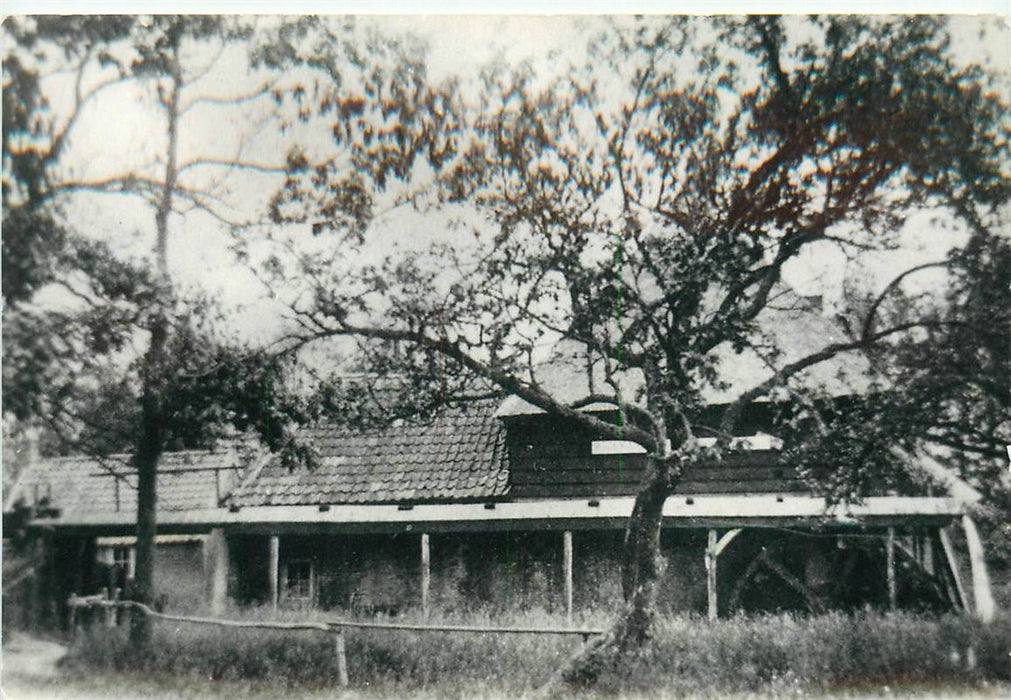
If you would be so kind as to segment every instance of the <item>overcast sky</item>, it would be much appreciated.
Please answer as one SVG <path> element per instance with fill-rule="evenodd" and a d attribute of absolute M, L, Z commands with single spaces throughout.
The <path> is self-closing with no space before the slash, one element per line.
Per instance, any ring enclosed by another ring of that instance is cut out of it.
<path fill-rule="evenodd" d="M 416 32 L 430 44 L 429 71 L 436 79 L 460 72 L 472 74 L 476 67 L 498 56 L 512 64 L 526 59 L 543 60 L 554 52 L 556 63 L 572 53 L 579 27 L 600 21 L 592 16 L 478 16 L 417 15 L 375 18 L 384 29 L 395 32 Z M 108 172 L 121 172 L 125 162 L 138 171 L 152 163 L 151 130 L 147 125 L 152 108 L 139 101 L 136 89 L 129 87 L 104 99 L 101 107 L 86 114 L 67 160 L 73 176 L 97 178 Z M 201 284 L 230 304 L 248 307 L 242 325 L 248 329 L 267 328 L 258 297 L 263 293 L 246 273 L 236 270 L 228 247 L 232 239 L 221 233 L 219 225 L 204 215 L 177 219 L 170 247 L 172 268 L 184 283 Z M 195 109 L 184 124 L 181 135 L 183 152 L 230 156 L 240 151 L 248 158 L 263 162 L 282 162 L 287 140 L 269 128 L 250 135 L 221 120 L 210 107 L 205 113 Z M 72 210 L 75 221 L 124 249 L 150 250 L 153 214 L 149 208 L 124 197 L 78 196 Z M 1009 35 L 1006 24 L 967 17 L 954 19 L 955 48 L 969 60 L 1005 70 L 1009 69 Z M 794 284 L 805 294 L 837 294 L 845 273 L 841 258 L 816 251 L 789 272 Z M 907 228 L 905 262 L 917 263 L 938 259 L 958 238 L 957 231 L 922 236 L 933 224 L 920 218 Z M 280 185 L 278 177 L 246 175 L 228 180 L 231 196 L 238 202 L 260 198 Z M 443 229 L 446 221 L 412 212 L 400 212 L 380 220 L 387 227 L 435 234 Z M 234 73 L 227 56 L 219 76 L 211 75 L 200 89 L 216 95 L 236 90 Z M 897 261 L 887 256 L 863 261 L 871 272 L 876 266 L 883 277 Z M 49 10 L 48 4 L 7 2 L 5 12 Z M 116 11 L 115 4 L 89 5 L 89 11 Z M 214 6 L 201 4 L 201 11 L 213 11 Z M 129 7 L 144 8 L 144 3 L 129 3 Z M 971 9 L 972 3 L 961 3 L 959 7 Z M 551 3 L 537 5 L 544 11 Z M 634 5 L 613 5 L 625 9 Z M 259 79 L 246 78 L 253 85 Z"/>

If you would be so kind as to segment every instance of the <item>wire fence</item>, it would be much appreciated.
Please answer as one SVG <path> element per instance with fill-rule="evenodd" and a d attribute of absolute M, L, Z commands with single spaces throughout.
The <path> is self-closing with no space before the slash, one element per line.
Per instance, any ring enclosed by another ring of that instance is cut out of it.
<path fill-rule="evenodd" d="M 338 683 L 342 686 L 347 686 L 349 682 L 347 667 L 345 629 L 360 629 L 444 633 L 481 634 L 541 634 L 579 636 L 585 642 L 592 637 L 604 634 L 604 629 L 586 628 L 479 626 L 371 622 L 348 620 L 301 621 L 236 620 L 172 614 L 157 611 L 137 601 L 120 600 L 118 588 L 110 597 L 108 591 L 93 596 L 78 596 L 72 593 L 68 602 L 70 632 L 75 635 L 85 621 L 81 611 L 97 611 L 101 613 L 102 620 L 106 626 L 113 627 L 118 624 L 118 611 L 125 609 L 140 610 L 147 618 L 226 628 L 238 628 L 293 631 L 298 630 L 312 630 L 334 635 L 334 647 L 338 668 Z"/>

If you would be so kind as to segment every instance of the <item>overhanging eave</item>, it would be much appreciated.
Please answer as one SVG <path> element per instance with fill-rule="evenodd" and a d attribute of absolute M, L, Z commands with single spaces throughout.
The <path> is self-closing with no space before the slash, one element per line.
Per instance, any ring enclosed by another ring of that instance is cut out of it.
<path fill-rule="evenodd" d="M 157 529 L 162 533 L 202 532 L 220 526 L 232 532 L 273 533 L 439 532 L 556 529 L 588 530 L 622 528 L 630 515 L 634 501 L 632 497 L 535 500 L 488 503 L 425 504 L 416 506 L 340 504 L 327 506 L 307 505 L 279 505 L 246 507 L 233 511 L 222 508 L 176 512 L 160 515 Z M 669 498 L 664 508 L 664 527 L 734 527 L 779 526 L 836 528 L 900 525 L 943 525 L 963 513 L 964 507 L 952 498 L 924 497 L 871 497 L 859 504 L 827 506 L 823 498 L 802 496 L 701 495 L 692 497 L 676 496 Z M 58 518 L 33 520 L 32 526 L 81 531 L 128 534 L 135 523 L 133 513 L 110 514 L 63 512 Z"/>

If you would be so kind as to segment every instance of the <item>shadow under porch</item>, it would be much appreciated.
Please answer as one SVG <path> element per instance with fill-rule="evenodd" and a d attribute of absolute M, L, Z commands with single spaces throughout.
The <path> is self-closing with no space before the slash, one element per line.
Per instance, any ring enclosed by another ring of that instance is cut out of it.
<path fill-rule="evenodd" d="M 615 610 L 621 603 L 622 530 L 506 530 L 489 532 L 238 535 L 229 536 L 229 596 L 240 605 L 270 605 L 285 608 L 318 608 L 364 615 L 399 615 L 409 611 L 449 613 L 479 610 L 494 612 L 536 610 L 562 615 Z M 719 529 L 669 527 L 662 532 L 661 548 L 667 564 L 657 598 L 661 614 L 689 613 L 725 616 L 739 612 L 807 611 L 901 608 L 938 611 L 966 607 L 961 583 L 949 564 L 939 528 L 867 529 L 841 531 L 762 527 Z M 709 576 L 711 546 L 734 532 L 716 556 L 715 576 Z"/>

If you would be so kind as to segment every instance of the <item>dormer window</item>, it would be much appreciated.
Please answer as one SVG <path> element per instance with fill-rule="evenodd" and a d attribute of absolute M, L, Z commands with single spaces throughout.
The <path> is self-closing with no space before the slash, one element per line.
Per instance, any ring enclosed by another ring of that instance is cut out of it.
<path fill-rule="evenodd" d="M 783 439 L 763 432 L 759 432 L 754 435 L 735 437 L 730 440 L 730 448 L 738 450 L 753 450 L 760 451 L 781 450 L 783 446 Z M 712 447 L 716 445 L 717 441 L 717 437 L 702 437 L 698 439 L 698 444 L 702 447 Z"/>
<path fill-rule="evenodd" d="M 641 445 L 635 442 L 627 440 L 596 440 L 591 442 L 591 455 L 614 455 L 637 454 L 646 454 L 647 450 Z"/>

